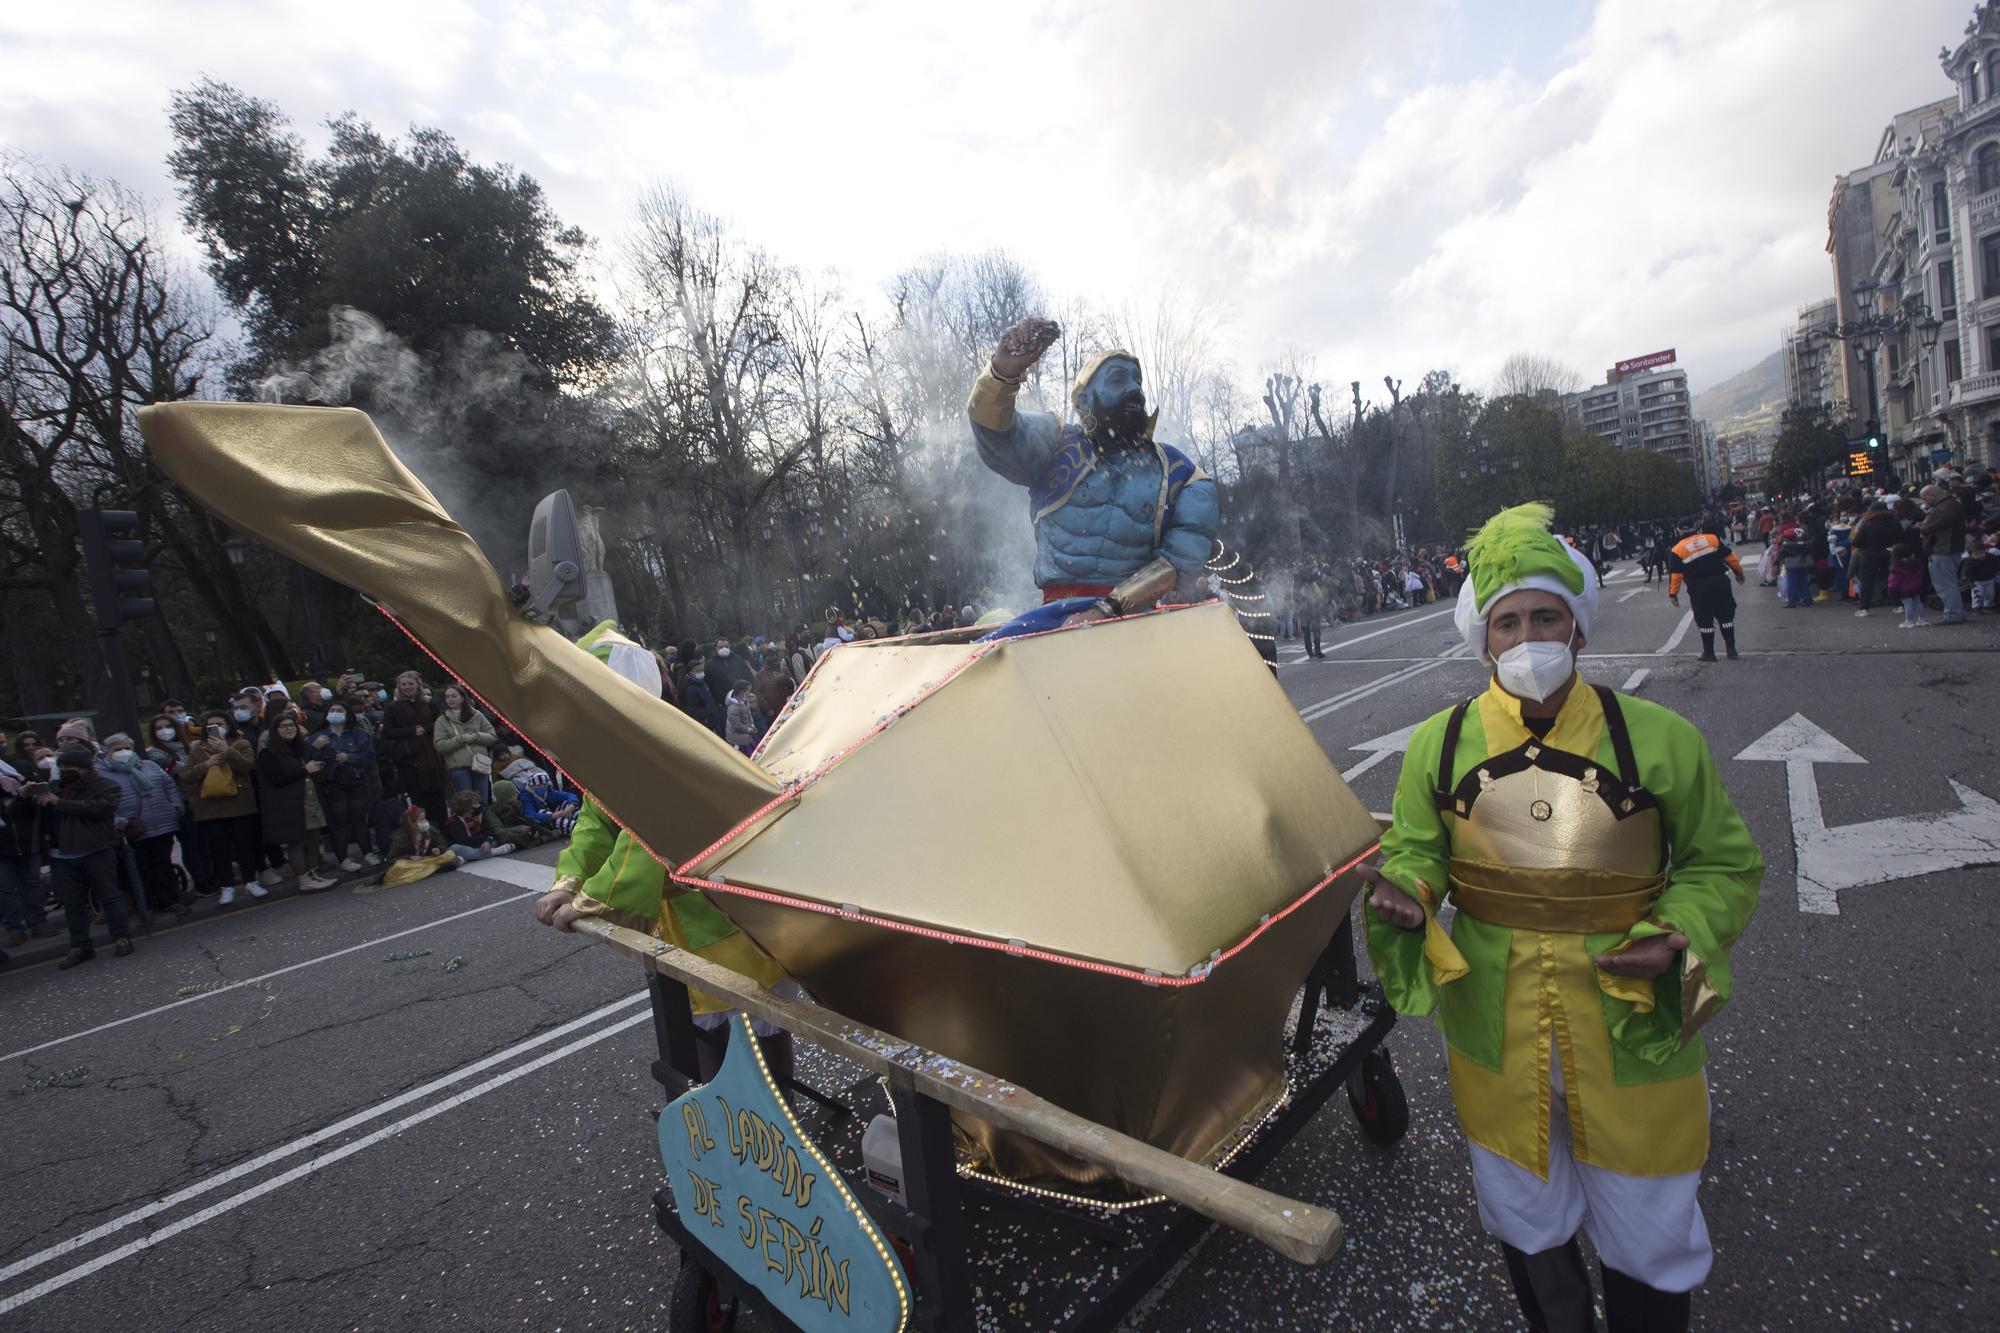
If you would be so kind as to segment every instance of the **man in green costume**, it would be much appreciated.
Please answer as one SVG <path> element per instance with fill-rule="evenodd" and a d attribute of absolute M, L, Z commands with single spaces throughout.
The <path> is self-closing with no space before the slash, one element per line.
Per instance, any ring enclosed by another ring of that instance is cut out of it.
<path fill-rule="evenodd" d="M 555 885 L 533 905 L 537 920 L 568 932 L 579 917 L 596 916 L 641 931 L 742 974 L 769 988 L 783 982 L 783 970 L 699 892 L 667 885 L 666 867 L 587 795 L 568 844 L 558 859 Z M 579 639 L 577 643 L 624 678 L 657 696 L 661 690 L 660 666 L 651 653 L 604 620 Z M 702 1080 L 711 1078 L 720 1065 L 730 1012 L 728 1004 L 692 989 L 689 996 L 696 1024 L 719 1038 L 696 1043 Z M 760 1020 L 754 1024 L 773 1074 L 783 1086 L 793 1071 L 791 1036 Z"/>
<path fill-rule="evenodd" d="M 1528 504 L 1496 515 L 1468 545 L 1469 582 L 1457 601 L 1457 628 L 1495 677 L 1483 695 L 1429 718 L 1411 738 L 1367 909 L 1368 948 L 1387 995 L 1399 1013 L 1437 1017 L 1446 1037 L 1454 1102 L 1469 1144 L 1481 1223 L 1502 1242 L 1510 1277 L 1530 1327 L 1564 1333 L 1595 1328 L 1591 1289 L 1575 1234 L 1587 1230 L 1597 1254 L 1612 1333 L 1686 1329 L 1692 1290 L 1708 1276 L 1712 1252 L 1695 1193 L 1709 1144 L 1702 1026 L 1731 996 L 1730 949 L 1754 911 L 1764 863 L 1722 786 L 1704 740 L 1692 724 L 1660 706 L 1582 683 L 1574 665 L 1596 611 L 1598 581 L 1586 558 L 1548 532 L 1548 507 Z M 1448 934 L 1437 917 L 1447 895 L 1457 910 Z"/>

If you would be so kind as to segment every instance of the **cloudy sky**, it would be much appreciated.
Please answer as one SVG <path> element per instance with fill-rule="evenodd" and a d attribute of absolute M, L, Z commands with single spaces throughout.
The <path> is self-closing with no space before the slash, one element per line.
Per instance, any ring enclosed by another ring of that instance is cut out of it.
<path fill-rule="evenodd" d="M 414 123 L 442 126 L 478 157 L 511 162 L 542 181 L 558 213 L 609 242 L 625 230 L 639 185 L 669 179 L 779 256 L 871 288 L 920 255 L 1004 246 L 1061 294 L 1143 304 L 1169 288 L 1213 302 L 1225 322 L 1219 341 L 1245 376 L 1293 348 L 1333 382 L 1450 366 L 1477 386 L 1514 350 L 1551 352 L 1596 379 L 1612 360 L 1677 346 L 1699 390 L 1765 356 L 1797 306 L 1831 292 L 1824 219 L 1832 176 L 1868 160 L 1887 114 L 1948 93 L 1935 53 L 1962 34 L 1971 0 L 1234 0 L 1019 0 L 1007 5 L 910 0 L 565 0 L 540 6 L 492 0 L 94 0 L 0 6 L 0 144 L 123 181 L 170 203 L 165 115 L 170 93 L 206 73 L 281 104 L 303 129 L 347 108 L 394 132 Z"/>

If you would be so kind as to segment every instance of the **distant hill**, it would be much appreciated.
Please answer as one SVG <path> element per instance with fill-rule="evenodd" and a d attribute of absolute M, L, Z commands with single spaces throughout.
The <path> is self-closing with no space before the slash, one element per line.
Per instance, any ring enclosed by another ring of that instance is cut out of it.
<path fill-rule="evenodd" d="M 1786 402 L 1784 358 L 1782 347 L 1750 368 L 1693 396 L 1692 410 L 1695 416 L 1710 421 L 1718 435 L 1775 433 Z"/>

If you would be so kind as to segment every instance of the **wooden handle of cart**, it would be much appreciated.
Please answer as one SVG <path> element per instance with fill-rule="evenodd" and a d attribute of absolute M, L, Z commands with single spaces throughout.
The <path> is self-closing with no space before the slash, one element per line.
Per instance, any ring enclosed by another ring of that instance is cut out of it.
<path fill-rule="evenodd" d="M 740 974 L 640 932 L 587 916 L 573 926 L 670 978 L 729 1001 L 732 1005 L 822 1046 L 890 1081 L 1104 1167 L 1135 1186 L 1160 1193 L 1219 1223 L 1248 1235 L 1288 1258 L 1308 1266 L 1324 1263 L 1341 1247 L 1344 1226 L 1336 1212 L 1288 1198 L 1228 1176 L 1057 1107 L 1025 1089 L 812 1004 L 772 994 Z"/>

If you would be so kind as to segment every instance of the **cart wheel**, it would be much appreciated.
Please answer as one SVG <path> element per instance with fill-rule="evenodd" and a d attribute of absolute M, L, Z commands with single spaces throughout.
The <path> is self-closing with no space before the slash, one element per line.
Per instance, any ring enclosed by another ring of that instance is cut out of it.
<path fill-rule="evenodd" d="M 668 1328 L 670 1333 L 727 1333 L 735 1327 L 737 1310 L 735 1302 L 723 1303 L 717 1286 L 710 1274 L 697 1262 L 683 1254 L 670 1305 Z"/>
<path fill-rule="evenodd" d="M 1406 1097 L 1386 1048 L 1378 1048 L 1362 1056 L 1361 1066 L 1347 1083 L 1348 1098 L 1364 1134 L 1374 1142 L 1386 1146 L 1396 1143 L 1406 1134 L 1409 1124 L 1409 1112 Z"/>

